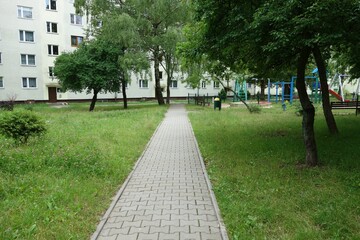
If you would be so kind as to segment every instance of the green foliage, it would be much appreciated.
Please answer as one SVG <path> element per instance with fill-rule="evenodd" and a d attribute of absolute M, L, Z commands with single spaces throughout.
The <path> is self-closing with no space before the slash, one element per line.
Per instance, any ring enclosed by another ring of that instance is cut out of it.
<path fill-rule="evenodd" d="M 76 92 L 86 90 L 86 93 L 103 91 L 104 92 L 117 92 L 120 88 L 120 70 L 118 64 L 118 59 L 122 52 L 120 48 L 108 42 L 100 40 L 93 40 L 88 42 L 83 43 L 78 49 L 71 53 L 64 53 L 56 59 L 55 64 L 54 72 L 58 79 L 64 91 L 69 90 Z"/>
<path fill-rule="evenodd" d="M 176 65 L 174 53 L 175 46 L 179 38 L 180 31 L 179 30 L 187 19 L 188 13 L 188 3 L 184 1 L 163 0 L 155 1 L 132 0 L 122 1 L 112 1 L 108 0 L 104 1 L 76 0 L 75 5 L 78 11 L 84 12 L 92 18 L 103 20 L 104 36 L 108 39 L 115 39 L 115 41 L 120 42 L 123 47 L 128 48 L 132 51 L 135 49 L 149 55 L 150 59 L 154 62 L 155 84 L 156 97 L 160 105 L 164 102 L 161 89 L 160 82 L 159 67 L 161 62 L 165 59 L 166 63 L 164 66 L 168 75 L 172 76 L 172 72 Z"/>
<path fill-rule="evenodd" d="M 119 65 L 119 59 L 124 53 L 121 47 L 111 42 L 100 39 L 95 39 L 81 44 L 80 47 L 73 52 L 69 53 L 64 53 L 55 60 L 54 72 L 58 79 L 61 86 L 64 91 L 71 90 L 69 91 L 80 92 L 85 91 L 89 93 L 93 92 L 94 96 L 90 108 L 91 112 L 94 108 L 98 92 L 118 92 L 120 89 L 123 72 Z"/>
<path fill-rule="evenodd" d="M 24 111 L 18 110 L 20 111 L 12 111 L 14 112 L 4 114 L 0 120 L 0 133 L 6 137 L 14 139 L 17 143 L 26 143 L 30 137 L 34 137 L 43 135 L 46 131 L 45 122 L 39 118 L 36 114 L 28 111 Z"/>

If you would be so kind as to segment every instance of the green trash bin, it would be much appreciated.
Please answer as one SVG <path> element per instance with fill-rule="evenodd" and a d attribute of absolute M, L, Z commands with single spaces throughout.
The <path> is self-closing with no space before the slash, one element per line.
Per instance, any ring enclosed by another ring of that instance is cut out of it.
<path fill-rule="evenodd" d="M 216 97 L 214 100 L 214 109 L 215 111 L 217 107 L 218 108 L 220 112 L 221 108 L 221 101 L 219 97 Z"/>

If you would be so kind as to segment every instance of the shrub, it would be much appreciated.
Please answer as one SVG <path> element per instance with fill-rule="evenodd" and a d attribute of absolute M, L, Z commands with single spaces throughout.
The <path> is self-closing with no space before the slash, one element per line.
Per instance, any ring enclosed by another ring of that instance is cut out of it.
<path fill-rule="evenodd" d="M 31 112 L 22 110 L 24 111 L 15 111 L 4 114 L 0 121 L 0 133 L 6 137 L 14 139 L 16 143 L 26 143 L 31 136 L 40 136 L 46 132 L 45 122 L 40 119 L 37 115 Z"/>
<path fill-rule="evenodd" d="M 12 101 L 0 101 L 0 110 L 12 111 L 14 108 L 14 102 Z"/>

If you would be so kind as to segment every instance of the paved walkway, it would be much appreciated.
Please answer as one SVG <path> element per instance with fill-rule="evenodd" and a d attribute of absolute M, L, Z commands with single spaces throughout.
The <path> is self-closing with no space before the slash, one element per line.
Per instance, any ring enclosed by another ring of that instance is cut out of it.
<path fill-rule="evenodd" d="M 183 105 L 172 105 L 167 113 L 165 118 L 154 134 L 143 154 L 138 161 L 134 169 L 114 199 L 111 205 L 98 226 L 97 231 L 93 234 L 92 239 L 114 239 L 121 240 L 162 239 L 227 240 L 226 231 L 220 217 L 216 201 L 211 190 L 210 185 L 192 128 Z"/>

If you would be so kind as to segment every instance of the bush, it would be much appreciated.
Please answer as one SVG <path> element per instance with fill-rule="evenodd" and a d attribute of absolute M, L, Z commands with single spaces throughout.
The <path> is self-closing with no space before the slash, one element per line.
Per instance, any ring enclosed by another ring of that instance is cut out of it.
<path fill-rule="evenodd" d="M 12 111 L 14 108 L 14 102 L 12 101 L 0 101 L 0 110 Z"/>
<path fill-rule="evenodd" d="M 40 136 L 46 132 L 45 123 L 35 114 L 31 112 L 27 111 L 13 111 L 15 112 L 10 112 L 3 115 L 3 116 L 0 120 L 0 133 L 6 137 L 14 139 L 16 143 L 26 143 L 31 136 Z"/>

